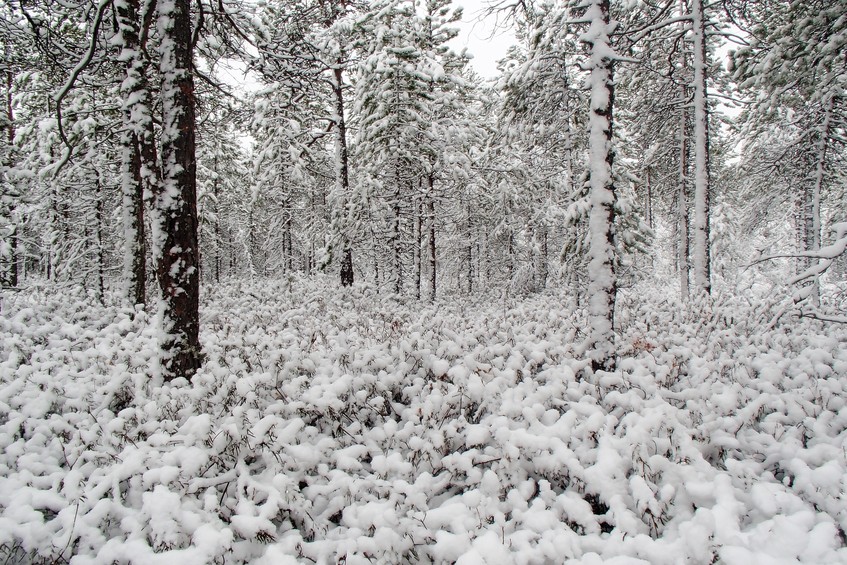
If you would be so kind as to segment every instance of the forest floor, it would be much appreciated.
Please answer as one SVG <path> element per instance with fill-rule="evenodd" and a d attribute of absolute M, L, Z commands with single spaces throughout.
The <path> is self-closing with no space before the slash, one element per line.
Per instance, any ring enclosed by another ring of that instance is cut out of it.
<path fill-rule="evenodd" d="M 144 311 L 92 304 L 84 293 L 41 288 L 2 295 L 0 327 L 0 563 L 266 563 L 437 563 L 732 564 L 847 563 L 847 327 L 788 318 L 768 331 L 761 301 L 719 297 L 713 305 L 684 308 L 658 290 L 629 291 L 621 299 L 618 372 L 591 375 L 582 349 L 584 317 L 564 295 L 549 292 L 520 299 L 461 299 L 430 305 L 383 296 L 365 286 L 343 291 L 321 278 L 280 282 L 231 283 L 207 289 L 202 306 L 203 369 L 192 379 L 162 384 L 156 368 L 156 331 Z"/>

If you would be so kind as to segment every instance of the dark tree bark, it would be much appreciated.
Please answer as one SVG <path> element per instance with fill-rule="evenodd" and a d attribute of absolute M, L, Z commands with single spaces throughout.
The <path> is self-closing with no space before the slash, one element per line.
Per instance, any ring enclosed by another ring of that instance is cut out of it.
<path fill-rule="evenodd" d="M 156 197 L 156 211 L 158 215 L 158 233 L 154 232 L 157 248 L 156 273 L 162 296 L 162 316 L 165 335 L 163 367 L 164 378 L 191 377 L 201 365 L 202 358 L 199 340 L 199 272 L 198 223 L 196 199 L 195 124 L 195 94 L 192 70 L 193 48 L 191 38 L 191 27 L 188 0 L 176 0 L 165 9 L 160 8 L 160 24 L 164 30 L 161 52 L 163 128 L 162 144 L 163 181 Z"/>
<path fill-rule="evenodd" d="M 392 206 L 393 211 L 392 226 L 392 234 L 389 244 L 393 253 L 392 259 L 393 267 L 393 292 L 399 295 L 402 290 L 403 286 L 402 243 L 401 238 L 401 194 L 398 168 L 395 164 L 394 179 L 395 177 L 395 187 Z"/>
<path fill-rule="evenodd" d="M 616 364 L 614 318 L 617 290 L 615 231 L 615 206 L 617 198 L 613 174 L 613 115 L 614 99 L 613 60 L 609 57 L 610 47 L 610 0 L 594 0 L 589 4 L 587 17 L 592 20 L 593 33 L 587 34 L 583 39 L 590 47 L 591 60 L 590 77 L 592 106 L 589 121 L 589 197 L 591 204 L 589 215 L 589 281 L 588 285 L 589 315 L 589 351 L 593 370 L 614 371 Z"/>
<path fill-rule="evenodd" d="M 124 99 L 123 131 L 121 137 L 122 180 L 121 185 L 125 240 L 124 275 L 127 298 L 134 304 L 144 304 L 146 300 L 146 246 L 144 234 L 144 196 L 146 180 L 143 173 L 142 139 L 147 137 L 147 128 L 152 126 L 146 74 L 146 65 L 142 58 L 140 37 L 141 21 L 139 0 L 118 0 L 115 5 L 122 46 L 121 58 L 125 65 L 125 78 L 121 87 L 121 92 Z M 155 162 L 155 149 L 151 161 L 147 162 L 148 174 L 154 174 Z M 146 147 L 145 158 L 150 159 L 150 148 Z M 149 138 L 146 144 L 151 145 Z"/>
<path fill-rule="evenodd" d="M 340 58 L 333 70 L 335 80 L 333 86 L 336 105 L 335 127 L 336 137 L 336 179 L 337 187 L 342 194 L 349 195 L 349 154 L 347 144 L 346 125 L 344 111 L 343 78 L 342 62 Z M 340 274 L 340 281 L 343 286 L 352 286 L 354 279 L 352 252 L 352 246 L 345 217 L 342 229 L 342 258 Z M 347 210 L 343 209 L 339 213 L 346 214 Z"/>
<path fill-rule="evenodd" d="M 214 279 L 216 283 L 220 283 L 220 276 L 222 261 L 222 235 L 220 221 L 220 204 L 219 197 L 220 193 L 219 184 L 219 176 L 221 175 L 216 174 L 213 183 L 213 189 L 215 213 L 213 223 L 214 239 L 215 237 L 213 266 L 214 268 Z M 218 173 L 218 155 L 216 151 L 214 158 L 214 171 Z"/>
<path fill-rule="evenodd" d="M 6 96 L 7 140 L 9 150 L 7 167 L 12 167 L 12 150 L 14 142 L 15 133 L 12 89 L 13 83 L 13 75 L 11 71 L 6 71 Z M 18 258 L 18 242 L 17 225 L 13 224 L 9 236 L 9 257 L 7 281 L 10 286 L 14 288 L 18 286 L 19 279 Z M 9 211 L 10 218 L 14 223 L 15 210 L 15 206 L 11 205 Z M 10 196 L 16 198 L 15 194 Z"/>
<path fill-rule="evenodd" d="M 104 192 L 99 171 L 94 171 L 96 178 L 96 194 L 95 211 L 96 231 L 97 253 L 97 296 L 100 303 L 104 305 L 105 287 L 105 263 L 104 240 Z"/>
<path fill-rule="evenodd" d="M 429 239 L 428 243 L 429 253 L 429 268 L 430 282 L 429 297 L 430 301 L 434 301 L 437 295 L 437 285 L 436 236 L 435 211 L 434 199 L 431 195 L 434 181 L 431 174 L 429 180 L 430 195 L 427 201 L 427 212 L 429 227 Z"/>
<path fill-rule="evenodd" d="M 467 229 L 466 265 L 467 269 L 467 289 L 468 295 L 472 294 L 474 290 L 474 278 L 475 274 L 474 269 L 474 229 L 472 214 L 470 207 L 470 205 L 466 205 Z"/>
<path fill-rule="evenodd" d="M 421 296 L 422 274 L 422 246 L 423 236 L 422 232 L 423 226 L 423 204 L 419 199 L 415 199 L 414 204 L 414 223 L 413 228 L 414 236 L 413 257 L 414 275 L 413 275 L 415 294 L 415 299 L 419 300 Z"/>
<path fill-rule="evenodd" d="M 538 272 L 538 284 L 540 289 L 543 289 L 547 287 L 549 272 L 549 234 L 548 236 L 549 229 L 547 223 L 543 222 L 541 226 L 541 232 L 539 236 L 540 256 Z"/>
<path fill-rule="evenodd" d="M 681 111 L 680 126 L 680 155 L 678 199 L 678 241 L 677 260 L 680 285 L 680 292 L 682 300 L 688 300 L 689 296 L 690 278 L 690 230 L 689 213 L 688 166 L 689 147 L 687 109 L 683 107 Z M 683 86 L 683 97 L 687 93 Z"/>

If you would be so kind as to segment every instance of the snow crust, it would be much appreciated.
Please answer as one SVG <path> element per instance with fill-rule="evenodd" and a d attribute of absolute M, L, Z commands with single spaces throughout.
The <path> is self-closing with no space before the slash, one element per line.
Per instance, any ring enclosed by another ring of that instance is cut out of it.
<path fill-rule="evenodd" d="M 34 289 L 0 296 L 0 559 L 6 562 L 137 563 L 369 563 L 373 562 L 655 564 L 694 563 L 846 563 L 847 351 L 845 329 L 804 320 L 763 333 L 747 300 L 724 300 L 690 310 L 668 302 L 666 291 L 633 289 L 641 307 L 622 306 L 618 372 L 585 379 L 589 361 L 571 344 L 580 342 L 587 313 L 566 308 L 568 298 L 550 293 L 511 303 L 476 301 L 405 305 L 363 286 L 340 290 L 324 278 L 305 281 L 234 283 L 204 290 L 202 344 L 209 358 L 191 382 L 162 383 L 147 369 L 157 356 L 155 327 L 143 311 L 89 305 L 85 293 Z"/>

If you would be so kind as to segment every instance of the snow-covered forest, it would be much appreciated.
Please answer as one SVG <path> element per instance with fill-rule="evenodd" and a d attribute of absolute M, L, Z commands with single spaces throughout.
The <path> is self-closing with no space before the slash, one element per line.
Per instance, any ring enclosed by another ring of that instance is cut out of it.
<path fill-rule="evenodd" d="M 516 38 L 494 77 L 481 77 L 455 39 L 468 14 L 449 0 L 13 0 L 0 5 L 0 557 L 3 563 L 143 564 L 318 563 L 847 564 L 847 0 L 505 0 L 489 2 L 485 13 Z"/>

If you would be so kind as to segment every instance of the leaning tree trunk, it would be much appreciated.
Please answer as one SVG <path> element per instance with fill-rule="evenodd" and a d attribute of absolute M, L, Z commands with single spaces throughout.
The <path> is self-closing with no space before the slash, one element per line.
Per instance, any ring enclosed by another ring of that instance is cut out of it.
<path fill-rule="evenodd" d="M 693 275 L 694 291 L 697 295 L 711 293 L 710 221 L 709 119 L 708 115 L 706 82 L 708 61 L 707 57 L 704 6 L 703 0 L 692 0 L 694 95 L 694 223 Z"/>
<path fill-rule="evenodd" d="M 613 81 L 613 61 L 609 55 L 611 51 L 609 36 L 610 22 L 610 0 L 592 0 L 585 16 L 592 23 L 582 40 L 590 45 L 590 89 L 591 111 L 589 117 L 589 199 L 590 203 L 589 222 L 588 310 L 589 318 L 589 353 L 594 370 L 614 371 L 615 365 L 615 354 L 614 315 L 617 287 L 615 267 L 616 258 L 614 229 L 616 194 L 612 173 L 613 158 L 612 141 L 614 88 Z"/>
<path fill-rule="evenodd" d="M 155 197 L 156 218 L 153 235 L 157 277 L 161 294 L 161 314 L 163 335 L 163 375 L 165 379 L 181 377 L 190 378 L 200 366 L 202 357 L 199 341 L 199 272 L 198 223 L 196 197 L 195 124 L 195 94 L 192 71 L 193 50 L 188 0 L 159 3 L 159 26 L 162 33 L 160 56 L 162 111 L 162 183 Z"/>

